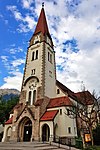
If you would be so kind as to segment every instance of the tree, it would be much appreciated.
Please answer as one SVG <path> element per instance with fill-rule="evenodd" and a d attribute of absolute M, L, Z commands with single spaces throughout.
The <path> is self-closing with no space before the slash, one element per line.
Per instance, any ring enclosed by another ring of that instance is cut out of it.
<path fill-rule="evenodd" d="M 89 132 L 90 134 L 91 140 L 91 144 L 94 145 L 93 138 L 92 129 L 96 127 L 97 123 L 100 122 L 100 116 L 99 118 L 100 110 L 100 104 L 98 100 L 100 99 L 96 97 L 95 98 L 95 93 L 92 94 L 88 91 L 81 91 L 83 92 L 79 92 L 75 94 L 77 98 L 77 103 L 74 103 L 70 110 L 69 109 L 70 113 L 70 117 L 74 116 L 75 117 L 77 118 L 78 123 L 78 127 L 80 130 L 83 141 L 83 146 L 85 147 L 84 131 L 85 132 Z"/>
<path fill-rule="evenodd" d="M 97 126 L 93 131 L 94 144 L 99 145 L 100 145 L 100 124 L 97 125 Z"/>
<path fill-rule="evenodd" d="M 0 124 L 3 124 L 4 126 L 5 120 L 6 122 L 9 118 L 9 114 L 13 108 L 17 103 L 19 99 L 19 97 L 16 97 L 12 98 L 8 100 L 7 101 L 2 99 L 1 97 L 0 100 Z"/>

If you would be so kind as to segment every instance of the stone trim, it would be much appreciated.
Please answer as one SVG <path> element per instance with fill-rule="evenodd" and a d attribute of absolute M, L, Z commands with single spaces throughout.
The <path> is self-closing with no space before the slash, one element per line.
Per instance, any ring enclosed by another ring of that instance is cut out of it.
<path fill-rule="evenodd" d="M 25 78 L 26 70 L 27 66 L 27 62 L 29 53 L 29 48 L 27 51 L 25 64 L 24 72 L 22 82 L 21 91 L 22 93 L 23 87 L 23 86 Z"/>
<path fill-rule="evenodd" d="M 43 43 L 42 48 L 42 68 L 41 77 L 42 75 L 41 80 L 43 90 L 42 93 L 43 91 L 42 96 L 43 97 L 44 97 L 45 91 L 45 60 L 46 62 L 45 58 L 46 60 L 45 47 L 45 43 Z"/>

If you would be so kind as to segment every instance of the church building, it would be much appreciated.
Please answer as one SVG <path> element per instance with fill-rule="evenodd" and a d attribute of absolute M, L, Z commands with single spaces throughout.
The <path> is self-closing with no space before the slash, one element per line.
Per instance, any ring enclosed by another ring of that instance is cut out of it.
<path fill-rule="evenodd" d="M 34 32 L 30 40 L 28 49 L 27 51 L 26 60 L 23 78 L 21 92 L 19 102 L 13 109 L 13 110 L 8 121 L 5 122 L 4 134 L 3 137 L 2 142 L 9 141 L 35 141 L 33 140 L 42 141 L 56 141 L 56 139 L 60 137 L 60 138 L 65 139 L 69 138 L 73 141 L 77 135 L 77 132 L 76 119 L 70 116 L 69 114 L 69 110 L 73 105 L 73 103 L 77 103 L 77 100 L 75 94 L 69 89 L 61 83 L 56 79 L 56 74 L 55 53 L 53 43 L 48 27 L 48 26 L 45 14 L 44 7 L 42 7 L 38 21 Z"/>

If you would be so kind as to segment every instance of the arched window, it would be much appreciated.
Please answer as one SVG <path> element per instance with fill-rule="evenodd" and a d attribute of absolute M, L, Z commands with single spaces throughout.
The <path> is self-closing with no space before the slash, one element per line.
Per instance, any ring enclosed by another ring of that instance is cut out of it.
<path fill-rule="evenodd" d="M 38 50 L 36 50 L 36 58 L 34 59 L 38 59 Z"/>
<path fill-rule="evenodd" d="M 35 103 L 36 97 L 36 90 L 34 90 L 33 93 L 33 105 Z"/>
<path fill-rule="evenodd" d="M 29 91 L 28 100 L 30 106 L 31 103 L 31 91 Z"/>
<path fill-rule="evenodd" d="M 35 58 L 35 52 L 32 52 L 32 62 Z"/>

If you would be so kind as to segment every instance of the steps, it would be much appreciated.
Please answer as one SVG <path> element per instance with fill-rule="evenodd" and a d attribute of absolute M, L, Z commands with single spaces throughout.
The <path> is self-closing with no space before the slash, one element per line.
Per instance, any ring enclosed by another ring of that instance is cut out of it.
<path fill-rule="evenodd" d="M 4 143 L 0 143 L 0 150 L 64 150 L 64 148 L 58 148 L 58 147 L 54 145 L 50 145 L 49 143 L 37 142 L 13 142 L 15 143 L 11 142 L 8 142 Z"/>

